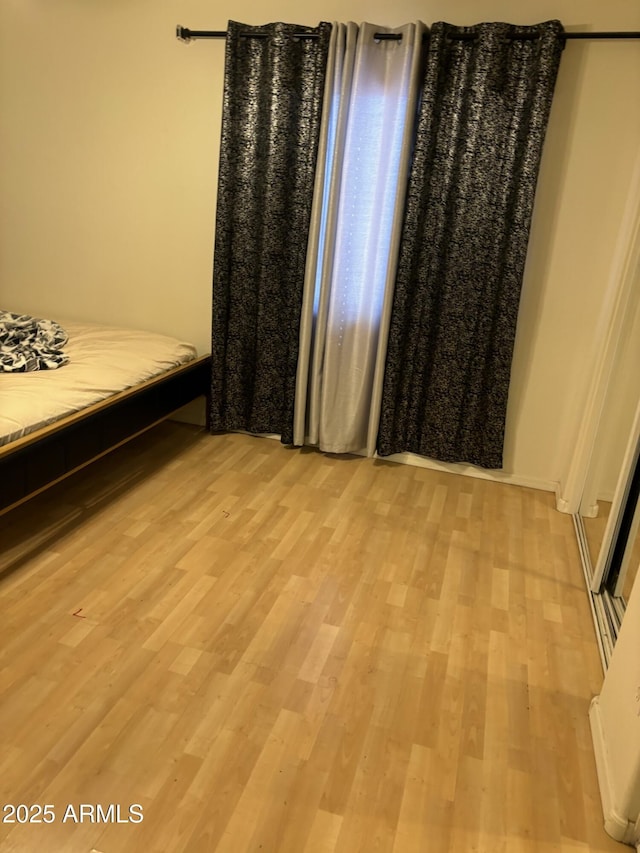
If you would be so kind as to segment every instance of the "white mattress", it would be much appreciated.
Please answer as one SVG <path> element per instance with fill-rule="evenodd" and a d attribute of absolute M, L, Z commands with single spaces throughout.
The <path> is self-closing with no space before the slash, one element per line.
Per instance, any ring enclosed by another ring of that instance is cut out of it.
<path fill-rule="evenodd" d="M 24 373 L 0 373 L 0 445 L 6 444 L 64 416 L 73 413 L 195 358 L 198 354 L 193 346 L 170 337 L 154 333 L 82 323 L 60 322 L 70 337 L 64 351 L 69 357 L 69 363 L 57 369 Z"/>

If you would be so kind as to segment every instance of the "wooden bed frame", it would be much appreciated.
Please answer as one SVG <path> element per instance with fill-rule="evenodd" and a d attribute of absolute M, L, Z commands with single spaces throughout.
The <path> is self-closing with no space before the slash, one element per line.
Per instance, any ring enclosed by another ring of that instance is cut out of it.
<path fill-rule="evenodd" d="M 0 514 L 4 513 L 162 421 L 183 406 L 202 395 L 209 397 L 211 355 L 205 355 L 163 373 L 158 376 L 54 422 L 23 437 L 0 447 Z"/>

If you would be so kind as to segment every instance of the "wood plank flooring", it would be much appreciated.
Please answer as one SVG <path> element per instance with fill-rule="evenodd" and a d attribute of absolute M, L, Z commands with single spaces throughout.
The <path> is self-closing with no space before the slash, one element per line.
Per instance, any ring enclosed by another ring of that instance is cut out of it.
<path fill-rule="evenodd" d="M 184 425 L 165 424 L 0 520 L 0 803 L 52 805 L 55 818 L 50 824 L 0 824 L 0 850 L 122 853 L 251 852 L 294 853 L 385 853 L 606 851 L 625 850 L 604 833 L 587 717 L 589 699 L 600 689 L 602 674 L 570 517 L 555 512 L 552 494 L 383 462 L 288 450 L 274 441 L 241 435 L 210 436 Z M 133 803 L 142 805 L 144 821 L 133 823 L 74 821 L 80 806 L 119 805 L 122 822 Z"/>

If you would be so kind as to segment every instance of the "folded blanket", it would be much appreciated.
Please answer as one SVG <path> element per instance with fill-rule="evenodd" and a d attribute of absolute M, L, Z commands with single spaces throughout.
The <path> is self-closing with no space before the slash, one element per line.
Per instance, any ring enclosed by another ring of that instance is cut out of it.
<path fill-rule="evenodd" d="M 24 372 L 57 368 L 67 363 L 69 358 L 61 352 L 68 339 L 65 331 L 55 322 L 0 310 L 0 372 Z"/>

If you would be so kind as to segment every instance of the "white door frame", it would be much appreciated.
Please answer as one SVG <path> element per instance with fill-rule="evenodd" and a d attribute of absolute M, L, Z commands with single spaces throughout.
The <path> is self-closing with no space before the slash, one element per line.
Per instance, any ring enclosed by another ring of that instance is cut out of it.
<path fill-rule="evenodd" d="M 594 341 L 594 353 L 593 374 L 582 421 L 575 444 L 575 450 L 569 463 L 566 477 L 558 484 L 557 507 L 560 511 L 572 514 L 578 513 L 584 492 L 607 391 L 614 367 L 620 335 L 633 289 L 640 267 L 640 154 L 638 154 L 630 183 L 630 189 L 624 211 L 601 314 Z"/>

